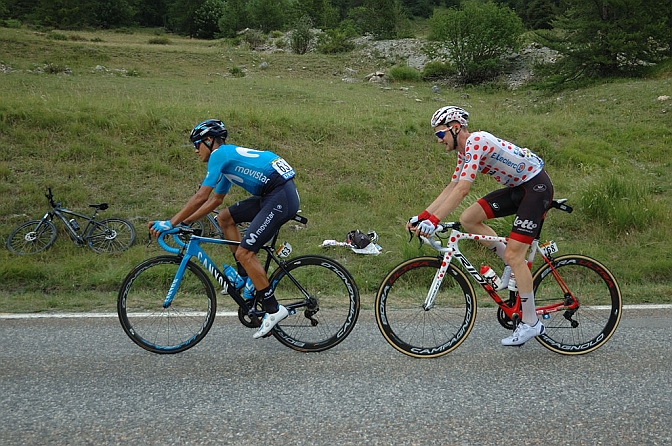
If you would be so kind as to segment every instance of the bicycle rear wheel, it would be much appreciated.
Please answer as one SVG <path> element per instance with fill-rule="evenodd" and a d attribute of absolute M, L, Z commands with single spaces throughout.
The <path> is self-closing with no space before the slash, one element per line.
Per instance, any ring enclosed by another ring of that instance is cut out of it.
<path fill-rule="evenodd" d="M 271 334 L 283 344 L 295 350 L 305 352 L 318 352 L 334 347 L 346 338 L 353 329 L 358 318 L 360 307 L 360 298 L 357 286 L 353 278 L 347 270 L 334 260 L 316 255 L 306 255 L 291 259 L 284 264 L 285 270 L 281 268 L 276 269 L 269 280 L 279 303 L 288 307 L 291 314 L 274 328 Z M 292 279 L 296 280 L 309 295 L 302 300 L 303 294 Z"/>
<path fill-rule="evenodd" d="M 578 309 L 547 313 L 542 318 L 546 329 L 546 333 L 536 338 L 545 347 L 555 352 L 570 355 L 584 354 L 593 351 L 608 341 L 618 326 L 622 311 L 622 298 L 620 289 L 614 276 L 606 267 L 594 259 L 581 255 L 564 255 L 553 260 L 552 265 L 573 296 L 578 300 L 580 305 Z M 535 294 L 535 303 L 538 309 L 543 306 L 570 301 L 571 297 L 566 296 L 552 273 L 552 267 L 545 263 L 535 272 L 533 279 Z"/>
<path fill-rule="evenodd" d="M 100 221 L 92 221 L 93 224 L 88 231 L 85 237 L 91 250 L 98 253 L 112 253 L 121 252 L 129 248 L 133 243 L 136 237 L 136 233 L 135 229 L 131 223 L 121 218 L 110 218 Z"/>
<path fill-rule="evenodd" d="M 374 307 L 377 324 L 386 341 L 401 353 L 418 358 L 432 358 L 442 356 L 456 349 L 467 337 L 474 325 L 477 310 L 474 290 L 471 283 L 462 271 L 450 264 L 431 308 L 425 309 L 424 304 L 435 275 L 442 262 L 440 257 L 418 257 L 403 262 L 393 269 L 383 280 L 376 295 Z"/>
<path fill-rule="evenodd" d="M 41 252 L 52 246 L 56 239 L 57 235 L 57 230 L 54 224 L 47 220 L 31 220 L 19 226 L 12 231 L 7 239 L 6 244 L 7 249 L 11 252 L 21 255 L 33 254 Z"/>
<path fill-rule="evenodd" d="M 216 294 L 212 284 L 204 271 L 193 262 L 189 262 L 173 301 L 168 307 L 164 307 L 164 300 L 181 263 L 182 256 L 159 256 L 142 262 L 127 275 L 119 291 L 117 309 L 120 322 L 127 335 L 138 345 L 148 351 L 161 354 L 178 353 L 191 348 L 203 339 L 210 329 L 214 321 L 216 310 Z"/>

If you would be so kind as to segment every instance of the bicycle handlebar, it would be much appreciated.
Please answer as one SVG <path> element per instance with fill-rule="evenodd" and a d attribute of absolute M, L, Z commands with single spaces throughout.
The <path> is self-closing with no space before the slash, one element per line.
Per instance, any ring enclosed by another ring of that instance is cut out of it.
<path fill-rule="evenodd" d="M 55 203 L 53 199 L 53 195 L 51 187 L 48 187 L 48 193 L 44 196 L 48 199 L 49 203 L 52 207 L 53 208 L 59 207 L 60 205 L 60 203 Z"/>
<path fill-rule="evenodd" d="M 179 254 L 181 250 L 188 245 L 180 239 L 179 234 L 188 234 L 201 236 L 201 230 L 184 226 L 179 226 L 167 231 L 161 232 L 157 238 L 157 242 L 165 251 L 175 254 Z M 164 237 L 168 235 L 172 235 L 175 242 L 178 246 L 178 248 L 171 247 L 165 242 Z M 292 219 L 302 224 L 307 224 L 308 220 L 307 218 L 297 214 Z M 151 233 L 150 235 L 150 241 L 151 239 Z"/>
<path fill-rule="evenodd" d="M 157 242 L 162 248 L 168 252 L 175 254 L 179 254 L 182 248 L 183 248 L 187 245 L 179 238 L 179 234 L 183 233 L 187 233 L 194 234 L 196 231 L 190 228 L 182 227 L 177 227 L 161 233 L 157 238 Z M 172 235 L 175 241 L 179 248 L 175 248 L 170 246 L 165 242 L 164 237 L 168 235 Z"/>

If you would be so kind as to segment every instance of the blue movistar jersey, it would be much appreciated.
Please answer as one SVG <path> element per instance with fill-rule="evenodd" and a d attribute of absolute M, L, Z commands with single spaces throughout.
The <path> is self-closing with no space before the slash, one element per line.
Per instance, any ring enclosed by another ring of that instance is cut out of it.
<path fill-rule="evenodd" d="M 269 151 L 260 151 L 228 144 L 219 146 L 212 154 L 208 162 L 208 171 L 202 183 L 203 186 L 213 187 L 215 192 L 219 194 L 228 194 L 232 184 L 238 185 L 253 195 L 261 196 L 277 184 L 281 184 L 295 176 L 295 171 L 283 158 Z"/>

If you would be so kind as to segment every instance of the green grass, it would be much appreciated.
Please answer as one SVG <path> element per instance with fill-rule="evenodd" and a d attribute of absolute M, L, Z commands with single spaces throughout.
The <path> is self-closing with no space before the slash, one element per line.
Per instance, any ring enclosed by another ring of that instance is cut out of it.
<path fill-rule="evenodd" d="M 483 129 L 537 151 L 546 161 L 558 197 L 567 197 L 576 210 L 572 215 L 551 211 L 544 233 L 558 242 L 562 253 L 581 253 L 602 260 L 618 277 L 627 302 L 672 302 L 672 254 L 670 157 L 672 100 L 656 100 L 672 91 L 670 70 L 660 72 L 652 79 L 619 81 L 551 96 L 538 91 L 443 90 L 438 96 L 431 92 L 431 83 L 408 81 L 392 83 L 387 87 L 341 81 L 353 69 L 361 79 L 371 72 L 390 67 L 354 54 L 332 55 L 261 54 L 231 46 L 224 41 L 205 41 L 170 36 L 170 45 L 154 45 L 152 30 L 130 34 L 106 32 L 70 32 L 65 40 L 21 29 L 0 28 L 0 63 L 13 69 L 0 75 L 0 237 L 3 241 L 20 222 L 41 217 L 47 207 L 44 190 L 52 185 L 56 199 L 74 210 L 86 210 L 88 203 L 107 201 L 111 207 L 100 216 L 118 216 L 134 221 L 139 236 L 134 248 L 110 257 L 75 247 L 64 233 L 45 254 L 20 258 L 0 249 L 0 312 L 114 309 L 116 291 L 127 272 L 141 260 L 163 252 L 155 246 L 144 246 L 146 220 L 171 217 L 195 191 L 205 172 L 187 141 L 192 126 L 205 118 L 220 118 L 228 125 L 231 143 L 274 151 L 285 157 L 296 170 L 303 211 L 310 221 L 305 230 L 283 230 L 281 237 L 292 244 L 295 253 L 322 252 L 337 259 L 351 270 L 363 294 L 363 307 L 370 307 L 377 286 L 390 268 L 410 256 L 431 252 L 409 242 L 403 228 L 406 219 L 424 209 L 448 181 L 456 160 L 436 143 L 428 124 L 432 112 L 450 102 L 470 109 L 472 130 Z M 322 239 L 343 239 L 350 229 L 377 230 L 384 253 L 376 257 L 358 256 L 343 248 L 319 249 Z M 459 210 L 498 185 L 482 175 Z M 474 262 L 496 263 L 482 248 L 465 247 Z M 510 231 L 511 219 L 493 221 L 493 227 L 503 236 Z M 226 203 L 245 197 L 243 190 L 233 190 Z M 228 262 L 231 256 L 223 249 L 214 257 Z M 61 68 L 38 73 L 35 68 L 47 66 Z M 244 78 L 230 74 L 244 69 Z"/>

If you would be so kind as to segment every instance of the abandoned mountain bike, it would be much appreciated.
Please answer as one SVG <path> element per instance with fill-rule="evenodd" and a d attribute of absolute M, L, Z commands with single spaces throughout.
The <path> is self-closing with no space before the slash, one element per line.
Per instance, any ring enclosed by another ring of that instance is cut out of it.
<path fill-rule="evenodd" d="M 460 223 L 452 222 L 438 225 L 435 237 L 422 239 L 439 252 L 438 256 L 417 257 L 405 261 L 394 268 L 382 281 L 375 297 L 375 313 L 377 324 L 385 339 L 400 352 L 417 358 L 430 358 L 444 355 L 454 350 L 466 339 L 473 327 L 477 311 L 476 295 L 469 276 L 479 284 L 498 306 L 497 319 L 504 328 L 514 330 L 522 316 L 520 298 L 516 291 L 509 291 L 508 299 L 500 297 L 494 286 L 479 272 L 459 249 L 459 242 L 466 240 L 507 242 L 506 238 L 460 232 Z M 531 245 L 527 260 L 530 269 L 537 253 L 544 261 L 532 275 L 537 315 L 542 317 L 546 332 L 536 338 L 543 346 L 555 352 L 570 355 L 586 354 L 607 343 L 620 322 L 622 307 L 621 291 L 613 274 L 600 262 L 584 255 L 570 254 L 553 257 L 559 248 L 553 240 L 540 245 L 538 235 Z M 552 207 L 567 212 L 573 211 L 563 200 L 553 200 Z M 450 231 L 448 238 L 440 236 Z"/>
<path fill-rule="evenodd" d="M 215 286 L 225 290 L 235 303 L 239 320 L 245 327 L 258 328 L 265 313 L 257 296 L 247 301 L 243 297 L 243 288 L 237 289 L 205 252 L 204 245 L 238 245 L 237 241 L 199 236 L 194 228 L 178 227 L 159 235 L 158 241 L 162 248 L 173 254 L 151 258 L 137 265 L 126 277 L 119 291 L 117 307 L 120 322 L 125 332 L 137 345 L 151 352 L 163 354 L 182 352 L 198 344 L 212 327 L 217 309 Z M 355 280 L 344 267 L 332 259 L 318 255 L 303 255 L 290 258 L 292 248 L 287 242 L 276 246 L 279 230 L 263 248 L 259 255 L 265 255 L 264 268 L 268 272 L 272 264 L 276 266 L 269 279 L 277 300 L 289 310 L 289 316 L 277 324 L 269 334 L 288 347 L 301 352 L 318 352 L 334 347 L 346 338 L 355 326 L 360 311 L 360 296 Z M 180 248 L 170 247 L 163 239 L 170 235 Z M 305 225 L 307 218 L 297 215 L 293 219 Z M 185 235 L 189 235 L 188 243 L 181 242 Z"/>
<path fill-rule="evenodd" d="M 54 202 L 52 189 L 48 187 L 48 191 L 45 195 L 52 209 L 46 212 L 41 220 L 31 220 L 19 226 L 12 231 L 6 242 L 7 249 L 16 254 L 22 255 L 40 253 L 53 245 L 57 237 L 57 227 L 53 224 L 54 219 L 60 219 L 73 242 L 79 246 L 87 246 L 96 253 L 112 253 L 124 251 L 132 245 L 136 237 L 136 231 L 131 223 L 123 219 L 114 217 L 101 220 L 96 219 L 98 212 L 108 209 L 108 203 L 88 204 L 94 209 L 92 215 L 88 216 L 65 208 L 58 202 Z"/>

